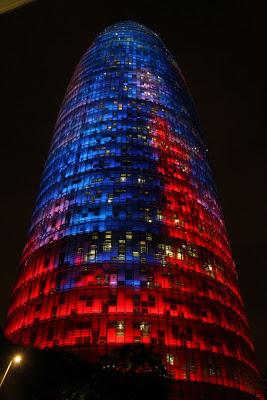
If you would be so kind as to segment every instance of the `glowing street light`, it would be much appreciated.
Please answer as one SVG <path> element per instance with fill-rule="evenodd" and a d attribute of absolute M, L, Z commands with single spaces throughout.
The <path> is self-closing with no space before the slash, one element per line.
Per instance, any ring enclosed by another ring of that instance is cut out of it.
<path fill-rule="evenodd" d="M 12 365 L 12 364 L 16 364 L 16 365 L 20 364 L 22 360 L 22 356 L 19 354 L 18 354 L 14 356 L 10 361 L 2 378 L 0 384 L 0 388 L 1 388 L 10 369 Z"/>
<path fill-rule="evenodd" d="M 13 359 L 14 363 L 19 364 L 22 360 L 22 356 L 18 354 L 19 355 L 16 355 Z"/>

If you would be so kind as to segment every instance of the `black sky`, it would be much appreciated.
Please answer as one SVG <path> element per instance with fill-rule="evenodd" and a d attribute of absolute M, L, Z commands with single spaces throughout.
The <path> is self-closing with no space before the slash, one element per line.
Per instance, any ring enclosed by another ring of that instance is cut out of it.
<path fill-rule="evenodd" d="M 108 25 L 123 19 L 132 19 L 144 23 L 158 33 L 175 56 L 186 78 L 196 103 L 205 132 L 211 162 L 219 192 L 238 270 L 241 289 L 245 301 L 260 367 L 267 363 L 267 275 L 266 160 L 267 143 L 266 132 L 266 12 L 263 1 L 229 0 L 197 1 L 187 0 L 170 2 L 163 0 L 159 3 L 144 0 L 140 3 L 133 0 L 118 1 L 82 0 L 41 0 L 0 17 L 1 58 L 0 69 L 1 105 L 1 199 L 2 219 L 1 234 L 0 303 L 1 325 L 3 325 L 12 286 L 17 273 L 21 251 L 25 241 L 31 213 L 57 115 L 68 82 L 77 63 L 96 35 Z"/>

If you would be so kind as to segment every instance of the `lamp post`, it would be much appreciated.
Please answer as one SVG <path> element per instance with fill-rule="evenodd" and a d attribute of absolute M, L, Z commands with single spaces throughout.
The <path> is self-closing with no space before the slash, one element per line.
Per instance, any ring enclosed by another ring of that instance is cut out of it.
<path fill-rule="evenodd" d="M 0 384 L 0 388 L 1 388 L 10 369 L 13 363 L 14 364 L 20 364 L 22 360 L 22 356 L 18 354 L 19 355 L 14 356 L 10 361 L 1 380 Z"/>

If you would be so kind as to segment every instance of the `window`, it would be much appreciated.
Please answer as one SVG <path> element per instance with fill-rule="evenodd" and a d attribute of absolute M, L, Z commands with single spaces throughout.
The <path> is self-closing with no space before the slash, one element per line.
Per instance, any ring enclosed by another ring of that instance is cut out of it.
<path fill-rule="evenodd" d="M 125 332 L 125 322 L 123 321 L 118 321 L 116 324 L 116 334 L 119 336 L 123 336 Z"/>
<path fill-rule="evenodd" d="M 167 361 L 167 363 L 171 364 L 169 365 L 174 365 L 174 359 L 175 359 L 173 355 L 172 354 L 168 354 L 166 355 Z"/>
<path fill-rule="evenodd" d="M 140 329 L 142 333 L 143 336 L 148 336 L 150 333 L 150 323 L 146 322 L 141 322 L 140 325 Z"/>

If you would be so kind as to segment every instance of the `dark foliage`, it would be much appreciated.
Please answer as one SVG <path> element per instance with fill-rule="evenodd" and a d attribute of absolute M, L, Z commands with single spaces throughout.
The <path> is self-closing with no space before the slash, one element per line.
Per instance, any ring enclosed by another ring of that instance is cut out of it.
<path fill-rule="evenodd" d="M 167 372 L 161 360 L 161 356 L 155 353 L 152 348 L 147 347 L 141 344 L 135 345 L 126 345 L 112 351 L 107 355 L 102 357 L 100 360 L 100 368 L 103 370 L 117 372 L 124 374 L 139 375 L 152 375 L 165 377 L 167 376 Z"/>
<path fill-rule="evenodd" d="M 57 349 L 51 350 L 26 349 L 11 343 L 1 334 L 0 341 L 0 363 L 1 373 L 3 373 L 11 357 L 18 352 L 23 355 L 23 362 L 21 366 L 12 368 L 1 390 L 0 395 L 0 400 L 113 400 L 121 398 L 127 398 L 127 400 L 139 400 L 150 398 L 161 400 L 167 399 L 168 395 L 166 373 L 159 355 L 153 354 L 153 350 L 140 345 L 124 346 L 111 352 L 108 356 L 102 357 L 99 363 L 95 364 L 88 363 L 74 354 Z"/>
<path fill-rule="evenodd" d="M 160 378 L 155 376 L 127 375 L 116 373 L 99 373 L 89 378 L 89 383 L 79 388 L 77 387 L 65 392 L 61 400 L 113 400 L 117 399 L 138 400 L 150 399 L 163 400 L 168 398 L 168 389 L 167 382 L 164 378 Z"/>

